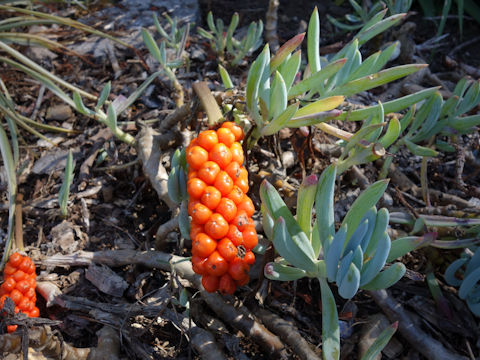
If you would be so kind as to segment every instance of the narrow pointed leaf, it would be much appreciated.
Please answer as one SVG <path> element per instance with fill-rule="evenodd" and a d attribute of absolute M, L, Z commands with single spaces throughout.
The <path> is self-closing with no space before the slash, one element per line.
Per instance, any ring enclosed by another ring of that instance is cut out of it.
<path fill-rule="evenodd" d="M 279 70 L 281 74 L 284 79 L 287 90 L 289 91 L 293 84 L 297 74 L 300 68 L 301 60 L 301 51 L 299 50 L 293 54 L 285 63 L 283 63 Z"/>
<path fill-rule="evenodd" d="M 363 269 L 362 268 L 360 287 L 368 283 L 374 279 L 374 278 L 380 271 L 384 266 L 390 251 L 391 245 L 390 236 L 385 232 L 382 237 L 379 241 L 374 255 L 369 261 L 365 263 Z"/>
<path fill-rule="evenodd" d="M 402 139 L 404 140 L 405 144 L 409 150 L 411 152 L 415 155 L 419 156 L 434 157 L 438 155 L 438 152 L 430 148 L 422 146 L 415 144 L 407 138 Z"/>
<path fill-rule="evenodd" d="M 319 179 L 315 201 L 316 211 L 316 216 L 318 224 L 319 237 L 325 254 L 328 250 L 329 244 L 335 233 L 334 214 L 334 195 L 336 172 L 336 165 L 331 165 L 323 171 Z"/>
<path fill-rule="evenodd" d="M 306 271 L 298 268 L 277 263 L 270 262 L 265 265 L 264 271 L 265 277 L 271 280 L 282 281 L 293 281 L 307 276 Z"/>
<path fill-rule="evenodd" d="M 308 63 L 310 67 L 311 72 L 314 73 L 318 72 L 321 68 L 320 63 L 320 55 L 319 51 L 320 45 L 320 22 L 317 7 L 315 7 L 310 19 L 308 27 L 307 42 L 307 53 Z"/>
<path fill-rule="evenodd" d="M 317 189 L 318 180 L 317 176 L 313 174 L 305 178 L 299 188 L 297 196 L 297 221 L 299 225 L 308 238 L 310 238 L 310 235 L 312 223 L 312 219 L 313 207 L 316 193 Z"/>
<path fill-rule="evenodd" d="M 373 360 L 377 359 L 377 357 L 386 346 L 396 331 L 398 327 L 398 321 L 397 321 L 383 330 L 380 334 L 370 346 L 369 348 L 362 357 L 361 360 Z"/>
<path fill-rule="evenodd" d="M 275 74 L 270 91 L 269 116 L 271 118 L 275 118 L 279 116 L 286 108 L 287 104 L 287 91 L 285 83 L 280 73 L 276 70 Z"/>
<path fill-rule="evenodd" d="M 344 96 L 334 96 L 321 99 L 316 101 L 301 108 L 295 113 L 295 117 L 299 117 L 321 112 L 331 110 L 335 108 L 341 104 L 344 100 Z"/>
<path fill-rule="evenodd" d="M 359 197 L 356 199 L 347 213 L 342 223 L 342 224 L 348 224 L 347 240 L 351 237 L 363 217 L 368 210 L 369 209 L 376 204 L 383 194 L 388 184 L 388 180 L 380 180 L 373 184 L 367 189 L 361 193 Z"/>
<path fill-rule="evenodd" d="M 305 36 L 305 33 L 302 33 L 295 36 L 280 47 L 275 55 L 270 62 L 270 73 L 273 73 L 281 65 L 282 65 L 287 58 L 302 42 Z"/>
<path fill-rule="evenodd" d="M 324 255 L 328 280 L 332 282 L 335 281 L 337 274 L 340 260 L 346 240 L 347 226 L 343 225 L 337 232 L 328 248 L 328 252 L 324 250 Z"/>
<path fill-rule="evenodd" d="M 406 269 L 405 265 L 401 263 L 396 263 L 381 272 L 369 283 L 360 287 L 363 289 L 366 290 L 376 290 L 385 289 L 393 285 L 405 275 Z"/>
<path fill-rule="evenodd" d="M 234 88 L 233 82 L 232 81 L 226 69 L 220 64 L 218 65 L 219 73 L 220 75 L 225 89 L 230 89 Z"/>
<path fill-rule="evenodd" d="M 338 360 L 340 357 L 340 332 L 338 320 L 338 314 L 334 297 L 325 279 L 319 278 L 321 290 L 322 312 L 322 340 L 323 344 L 322 349 L 322 356 L 324 360 Z"/>
<path fill-rule="evenodd" d="M 112 82 L 108 81 L 103 88 L 99 96 L 95 109 L 97 110 L 101 108 L 107 100 L 111 90 L 111 83 Z"/>
<path fill-rule="evenodd" d="M 263 136 L 267 136 L 272 135 L 278 132 L 283 128 L 287 127 L 289 122 L 297 111 L 300 103 L 296 103 L 289 106 L 280 114 L 269 123 L 262 128 L 261 132 Z"/>

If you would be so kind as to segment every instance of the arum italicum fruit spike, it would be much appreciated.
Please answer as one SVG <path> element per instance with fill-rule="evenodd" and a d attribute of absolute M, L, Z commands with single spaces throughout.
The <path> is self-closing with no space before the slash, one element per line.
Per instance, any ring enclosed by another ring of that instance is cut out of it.
<path fill-rule="evenodd" d="M 225 122 L 216 130 L 206 130 L 201 132 L 188 146 L 185 152 L 188 166 L 187 182 L 188 204 L 188 213 L 192 219 L 190 225 L 190 237 L 192 241 L 192 265 L 194 271 L 202 276 L 202 284 L 207 291 L 212 292 L 219 290 L 223 293 L 233 294 L 237 287 L 249 282 L 248 272 L 255 259 L 252 249 L 258 244 L 258 238 L 252 218 L 255 209 L 252 201 L 248 196 L 248 173 L 244 165 L 244 154 L 240 142 L 244 136 L 242 128 L 232 122 Z"/>
<path fill-rule="evenodd" d="M 36 279 L 35 266 L 31 259 L 18 253 L 13 253 L 10 257 L 4 269 L 4 281 L 0 287 L 0 309 L 3 309 L 6 298 L 10 298 L 15 303 L 15 313 L 21 312 L 31 317 L 39 317 L 39 309 L 35 306 L 36 302 L 36 294 L 35 290 L 36 286 Z M 14 325 L 8 325 L 7 328 L 8 332 L 14 332 L 18 326 Z"/>

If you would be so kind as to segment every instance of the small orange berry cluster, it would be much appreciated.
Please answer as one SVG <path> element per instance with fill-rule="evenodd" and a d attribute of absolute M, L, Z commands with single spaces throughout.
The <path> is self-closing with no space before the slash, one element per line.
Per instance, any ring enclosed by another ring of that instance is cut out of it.
<path fill-rule="evenodd" d="M 39 317 L 39 309 L 35 306 L 36 302 L 36 280 L 35 265 L 31 259 L 18 253 L 13 253 L 10 257 L 4 269 L 4 281 L 0 287 L 0 309 L 3 309 L 5 299 L 8 297 L 15 303 L 15 313 L 21 312 L 24 313 L 30 317 Z M 14 332 L 18 326 L 14 325 L 8 325 L 7 329 L 9 333 Z"/>
<path fill-rule="evenodd" d="M 192 242 L 192 260 L 193 270 L 202 276 L 202 284 L 207 291 L 212 292 L 219 290 L 223 293 L 233 294 L 238 286 L 246 285 L 249 280 L 248 272 L 255 259 L 252 249 L 257 245 L 258 240 L 252 217 L 255 209 L 252 201 L 246 194 L 249 190 L 247 169 L 243 166 L 244 158 L 243 150 L 240 142 L 244 136 L 242 128 L 232 122 L 224 122 L 218 130 L 207 130 L 200 133 L 189 145 L 186 150 L 186 158 L 188 165 L 187 191 L 189 195 L 188 213 L 192 217 L 190 235 Z"/>

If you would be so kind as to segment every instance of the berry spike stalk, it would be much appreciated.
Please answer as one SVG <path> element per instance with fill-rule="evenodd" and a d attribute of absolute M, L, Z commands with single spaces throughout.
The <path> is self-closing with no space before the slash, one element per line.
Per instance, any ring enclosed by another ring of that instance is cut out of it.
<path fill-rule="evenodd" d="M 248 196 L 248 172 L 243 165 L 244 155 L 240 142 L 244 136 L 243 130 L 233 122 L 224 122 L 218 130 L 207 130 L 200 133 L 197 138 L 193 139 L 186 150 L 186 160 L 188 165 L 187 190 L 189 196 L 188 213 L 191 217 L 190 236 L 192 240 L 192 265 L 194 271 L 202 276 L 202 284 L 207 291 L 212 292 L 219 290 L 223 293 L 233 294 L 238 286 L 245 285 L 249 280 L 248 272 L 255 259 L 252 249 L 257 245 L 258 240 L 252 217 L 255 210 L 252 200 Z"/>
<path fill-rule="evenodd" d="M 8 297 L 15 303 L 15 313 L 21 312 L 24 313 L 30 317 L 39 317 L 39 309 L 35 306 L 36 302 L 36 279 L 35 266 L 31 259 L 18 253 L 13 253 L 10 257 L 4 269 L 4 280 L 0 288 L 0 309 L 3 309 L 5 299 Z M 9 333 L 14 332 L 18 326 L 14 325 L 8 325 L 7 329 Z"/>

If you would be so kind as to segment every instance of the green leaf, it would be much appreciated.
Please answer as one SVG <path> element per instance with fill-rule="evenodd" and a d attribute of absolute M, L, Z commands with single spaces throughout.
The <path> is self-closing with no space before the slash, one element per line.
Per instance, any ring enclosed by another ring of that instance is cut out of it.
<path fill-rule="evenodd" d="M 286 108 L 287 104 L 287 91 L 285 83 L 280 73 L 276 70 L 275 74 L 270 91 L 269 116 L 269 118 L 275 118 L 279 116 Z"/>
<path fill-rule="evenodd" d="M 72 150 L 70 150 L 67 157 L 66 165 L 65 169 L 64 180 L 60 189 L 59 194 L 59 203 L 62 215 L 67 217 L 68 210 L 67 208 L 70 191 L 70 187 L 73 181 L 73 173 L 74 167 Z"/>
<path fill-rule="evenodd" d="M 401 133 L 401 125 L 399 120 L 395 117 L 394 117 L 390 120 L 386 133 L 379 139 L 379 143 L 385 148 L 387 148 L 397 140 Z"/>
<path fill-rule="evenodd" d="M 333 96 L 322 99 L 318 100 L 305 106 L 301 108 L 295 113 L 294 117 L 299 117 L 321 112 L 331 110 L 339 106 L 344 100 L 344 96 Z"/>
<path fill-rule="evenodd" d="M 262 202 L 261 206 L 262 222 L 262 223 L 264 231 L 267 237 L 271 242 L 273 238 L 273 229 L 275 221 L 265 208 L 265 206 Z"/>
<path fill-rule="evenodd" d="M 408 65 L 403 65 L 383 70 L 377 73 L 366 76 L 359 79 L 353 80 L 343 85 L 334 88 L 329 94 L 332 95 L 337 95 L 350 96 L 360 92 L 368 90 L 390 82 L 413 73 L 427 66 L 426 64 L 410 64 Z"/>
<path fill-rule="evenodd" d="M 286 126 L 290 128 L 298 128 L 304 126 L 312 126 L 332 119 L 340 115 L 342 112 L 339 110 L 334 109 L 329 111 L 324 111 L 298 117 L 293 117 L 287 122 Z"/>
<path fill-rule="evenodd" d="M 102 107 L 108 98 L 109 95 L 111 90 L 111 83 L 112 82 L 108 81 L 103 88 L 100 94 L 96 105 L 95 108 L 96 111 Z"/>
<path fill-rule="evenodd" d="M 360 287 L 363 289 L 366 290 L 376 290 L 385 289 L 393 285 L 402 278 L 406 271 L 405 265 L 401 263 L 395 263 L 389 267 L 385 270 L 381 272 L 369 283 Z"/>
<path fill-rule="evenodd" d="M 159 63 L 164 64 L 163 58 L 160 50 L 158 46 L 153 37 L 148 30 L 142 28 L 142 38 L 150 53 Z"/>
<path fill-rule="evenodd" d="M 360 195 L 354 202 L 344 218 L 342 224 L 348 224 L 347 241 L 348 241 L 358 226 L 359 226 L 362 219 L 366 212 L 377 203 L 385 191 L 388 184 L 388 180 L 381 180 L 376 182 L 360 194 Z"/>
<path fill-rule="evenodd" d="M 307 32 L 307 54 L 308 62 L 310 69 L 311 73 L 316 73 L 321 70 L 319 49 L 320 47 L 320 22 L 317 7 L 315 7 L 311 16 L 310 19 Z"/>
<path fill-rule="evenodd" d="M 156 14 L 154 12 L 153 14 L 153 18 L 154 24 L 157 30 L 160 34 L 163 37 L 168 40 L 172 40 L 161 25 Z"/>
<path fill-rule="evenodd" d="M 178 174 L 181 168 L 177 167 L 173 167 L 170 172 L 168 177 L 167 186 L 168 190 L 168 194 L 171 200 L 177 204 L 181 202 L 181 196 L 178 178 Z"/>
<path fill-rule="evenodd" d="M 369 283 L 378 274 L 385 264 L 391 248 L 391 243 L 390 238 L 385 231 L 383 235 L 379 240 L 374 256 L 370 260 L 365 263 L 361 273 L 361 279 L 360 286 Z"/>
<path fill-rule="evenodd" d="M 476 286 L 480 279 L 480 267 L 478 267 L 466 276 L 459 288 L 458 295 L 460 298 L 465 300 L 469 294 L 472 290 L 478 286 Z"/>
<path fill-rule="evenodd" d="M 275 55 L 270 62 L 270 72 L 271 74 L 286 61 L 288 57 L 302 42 L 305 36 L 305 33 L 302 33 L 295 36 L 289 40 L 280 47 Z"/>
<path fill-rule="evenodd" d="M 259 126 L 261 125 L 261 119 L 259 113 L 257 99 L 258 96 L 260 83 L 263 71 L 267 63 L 267 52 L 269 52 L 268 43 L 262 52 L 253 63 L 249 70 L 247 78 L 246 95 L 246 99 L 247 107 L 252 117 Z"/>
<path fill-rule="evenodd" d="M 398 327 L 398 320 L 395 323 L 384 329 L 372 344 L 362 357 L 361 360 L 375 360 L 380 353 L 386 346 L 396 331 Z"/>
<path fill-rule="evenodd" d="M 289 91 L 292 85 L 299 70 L 301 62 L 301 51 L 299 50 L 293 54 L 289 59 L 280 66 L 279 70 L 281 74 L 284 79 L 287 90 Z"/>
<path fill-rule="evenodd" d="M 290 89 L 288 94 L 289 98 L 301 95 L 313 89 L 318 88 L 319 84 L 323 83 L 323 81 L 327 79 L 333 75 L 342 68 L 346 61 L 346 59 L 341 59 L 329 64 L 322 69 L 314 73 L 309 77 L 301 81 Z M 342 93 L 338 95 L 343 95 Z"/>
<path fill-rule="evenodd" d="M 339 295 L 345 299 L 351 299 L 355 295 L 358 290 L 360 281 L 360 272 L 356 265 L 350 262 L 347 272 L 340 282 L 338 290 L 339 290 Z"/>
<path fill-rule="evenodd" d="M 405 144 L 410 151 L 411 152 L 415 155 L 420 156 L 434 157 L 438 155 L 438 152 L 430 148 L 422 146 L 415 144 L 412 142 L 407 138 L 403 138 Z"/>
<path fill-rule="evenodd" d="M 389 213 L 386 208 L 382 208 L 377 212 L 374 229 L 367 246 L 364 251 L 366 259 L 370 258 L 373 254 L 377 247 L 378 243 L 381 239 L 386 231 L 389 223 Z"/>
<path fill-rule="evenodd" d="M 390 262 L 401 257 L 410 252 L 420 248 L 425 247 L 431 244 L 436 238 L 436 233 L 426 233 L 425 235 L 417 237 L 418 236 L 410 236 L 397 239 L 392 242 L 390 251 L 386 261 Z"/>
<path fill-rule="evenodd" d="M 411 106 L 429 97 L 438 90 L 438 87 L 422 90 L 416 93 L 412 94 L 384 103 L 383 102 L 383 106 L 385 114 L 393 113 L 394 112 L 398 112 Z M 345 120 L 354 121 L 363 120 L 374 114 L 378 109 L 378 105 L 362 109 L 351 111 L 346 111 L 341 114 L 338 118 L 338 120 Z"/>
<path fill-rule="evenodd" d="M 357 36 L 358 38 L 359 45 L 361 45 L 368 41 L 372 38 L 388 29 L 396 24 L 404 18 L 405 18 L 406 14 L 396 14 L 385 19 L 374 23 L 370 26 L 368 28 L 364 27 Z M 370 25 L 370 23 L 367 23 L 366 26 Z"/>
<path fill-rule="evenodd" d="M 5 243 L 3 251 L 2 261 L 0 267 L 3 268 L 8 258 L 13 238 L 14 230 L 15 209 L 17 190 L 17 185 L 15 165 L 9 141 L 6 133 L 2 126 L 0 126 L 0 150 L 6 171 L 8 190 L 9 211 L 7 233 L 5 239 Z"/>
<path fill-rule="evenodd" d="M 264 273 L 265 277 L 271 280 L 284 281 L 293 281 L 307 276 L 306 271 L 298 268 L 277 263 L 269 262 L 271 263 L 267 263 L 264 269 Z"/>
<path fill-rule="evenodd" d="M 81 96 L 76 92 L 74 92 L 73 95 L 73 100 L 75 104 L 75 109 L 79 112 L 84 115 L 89 115 L 91 112 L 83 103 Z"/>
<path fill-rule="evenodd" d="M 218 65 L 219 73 L 220 75 L 225 89 L 230 89 L 234 88 L 233 82 L 232 81 L 226 69 L 220 64 Z"/>
<path fill-rule="evenodd" d="M 187 240 L 191 240 L 190 237 L 190 218 L 188 212 L 187 202 L 186 200 L 181 202 L 179 217 L 178 219 L 180 232 L 183 238 Z"/>
<path fill-rule="evenodd" d="M 340 357 L 340 333 L 338 321 L 338 315 L 335 300 L 327 282 L 324 278 L 319 278 L 321 290 L 322 312 L 322 340 L 323 344 L 322 349 L 322 356 L 324 360 L 338 360 Z"/>
<path fill-rule="evenodd" d="M 318 182 L 317 192 L 315 197 L 316 215 L 318 226 L 319 236 L 325 255 L 335 233 L 334 214 L 334 196 L 336 172 L 336 166 L 332 164 L 323 171 Z"/>
<path fill-rule="evenodd" d="M 117 114 L 112 102 L 108 106 L 106 121 L 107 126 L 114 132 L 117 127 Z"/>
<path fill-rule="evenodd" d="M 275 220 L 277 220 L 281 217 L 283 218 L 289 233 L 292 237 L 293 240 L 301 250 L 303 252 L 313 260 L 315 255 L 310 242 L 305 233 L 301 229 L 298 223 L 289 210 L 276 190 L 268 181 L 264 180 L 260 187 L 260 195 L 263 205 L 264 203 L 266 209 Z"/>
<path fill-rule="evenodd" d="M 333 237 L 333 239 L 327 249 L 324 248 L 324 254 L 326 269 L 327 276 L 329 281 L 334 282 L 337 276 L 338 268 L 341 256 L 344 248 L 346 237 L 347 229 L 347 225 L 343 225 L 337 232 Z"/>
<path fill-rule="evenodd" d="M 462 117 L 456 117 L 448 120 L 448 125 L 455 129 L 460 131 L 469 129 L 476 126 L 480 125 L 480 115 L 470 115 L 472 116 Z"/>
<path fill-rule="evenodd" d="M 300 242 L 295 240 L 289 233 L 286 223 L 283 217 L 279 216 L 276 220 L 273 230 L 273 239 L 272 241 L 276 251 L 289 263 L 298 268 L 313 273 L 315 273 L 317 269 L 314 258 L 305 250 L 306 246 Z M 298 241 L 298 236 L 295 237 Z"/>
<path fill-rule="evenodd" d="M 289 122 L 297 111 L 298 109 L 299 103 L 296 103 L 289 106 L 280 114 L 269 123 L 262 128 L 261 132 L 262 136 L 267 136 L 275 134 L 283 128 L 287 127 Z"/>
<path fill-rule="evenodd" d="M 316 175 L 312 174 L 311 176 L 305 177 L 300 186 L 298 191 L 297 198 L 297 221 L 299 225 L 308 238 L 310 238 L 311 229 L 312 223 L 312 219 L 313 207 L 316 193 L 317 189 L 318 179 Z"/>

